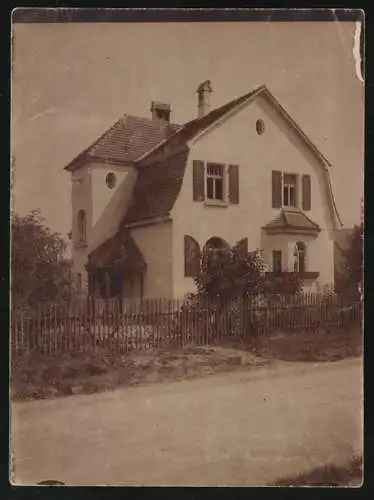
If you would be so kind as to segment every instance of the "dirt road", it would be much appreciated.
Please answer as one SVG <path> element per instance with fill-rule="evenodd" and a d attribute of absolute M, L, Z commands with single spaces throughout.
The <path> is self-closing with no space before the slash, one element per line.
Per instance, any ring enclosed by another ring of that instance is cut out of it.
<path fill-rule="evenodd" d="M 289 476 L 328 463 L 343 464 L 361 449 L 362 364 L 358 359 L 328 364 L 305 364 L 285 363 L 278 366 L 209 377 L 193 381 L 173 382 L 130 388 L 88 396 L 73 396 L 56 400 L 14 404 L 12 411 L 12 443 L 14 456 L 16 484 L 34 484 L 43 479 L 59 479 L 68 484 L 148 484 L 211 484 L 265 484 L 280 476 Z"/>

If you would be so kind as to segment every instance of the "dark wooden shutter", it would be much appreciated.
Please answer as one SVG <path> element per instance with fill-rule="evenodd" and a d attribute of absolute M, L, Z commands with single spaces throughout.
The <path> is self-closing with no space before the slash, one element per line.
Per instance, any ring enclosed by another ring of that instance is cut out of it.
<path fill-rule="evenodd" d="M 303 175 L 302 178 L 302 206 L 303 210 L 311 210 L 311 176 L 309 175 Z"/>
<path fill-rule="evenodd" d="M 245 239 L 241 239 L 236 245 L 237 248 L 242 256 L 245 257 L 248 255 L 248 238 L 243 238 Z"/>
<path fill-rule="evenodd" d="M 189 235 L 184 235 L 184 251 L 185 273 L 185 277 L 196 277 L 200 270 L 200 248 L 198 243 L 193 237 Z"/>
<path fill-rule="evenodd" d="M 237 165 L 229 165 L 228 173 L 229 193 L 229 202 L 232 204 L 238 204 L 239 202 L 239 166 Z"/>
<path fill-rule="evenodd" d="M 205 168 L 204 166 L 204 162 L 199 160 L 193 160 L 193 201 L 203 201 L 205 197 L 204 195 L 205 191 L 205 185 L 204 172 Z"/>
<path fill-rule="evenodd" d="M 275 208 L 281 208 L 282 204 L 282 173 L 279 171 L 272 171 L 272 207 Z"/>
<path fill-rule="evenodd" d="M 272 252 L 273 259 L 273 263 L 272 268 L 273 273 L 281 273 L 282 271 L 282 251 L 281 251 L 276 250 Z"/>

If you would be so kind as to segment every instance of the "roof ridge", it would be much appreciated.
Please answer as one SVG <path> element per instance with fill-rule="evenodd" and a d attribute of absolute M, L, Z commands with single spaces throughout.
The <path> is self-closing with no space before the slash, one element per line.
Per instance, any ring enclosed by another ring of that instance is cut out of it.
<path fill-rule="evenodd" d="M 130 118 L 139 120 L 156 125 L 161 125 L 167 127 L 167 126 L 174 127 L 180 127 L 180 125 L 178 124 L 166 121 L 158 120 L 157 121 L 151 118 L 147 117 L 130 114 L 126 114 L 127 117 Z"/>
<path fill-rule="evenodd" d="M 220 111 L 226 107 L 228 107 L 228 108 L 235 103 L 242 100 L 245 102 L 245 100 L 261 90 L 263 90 L 268 87 L 264 84 L 263 84 L 248 92 L 238 97 L 236 97 L 225 103 L 220 106 L 217 107 L 212 110 L 206 115 L 202 116 L 203 117 L 193 119 L 186 123 L 183 127 L 185 127 L 193 123 L 196 123 L 209 117 L 212 113 L 216 113 Z"/>

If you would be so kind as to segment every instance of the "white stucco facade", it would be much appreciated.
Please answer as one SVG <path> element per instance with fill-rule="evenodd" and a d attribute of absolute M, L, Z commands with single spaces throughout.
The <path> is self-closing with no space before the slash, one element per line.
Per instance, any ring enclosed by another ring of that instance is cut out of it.
<path fill-rule="evenodd" d="M 245 237 L 248 242 L 248 251 L 261 249 L 270 270 L 273 251 L 282 251 L 282 271 L 293 271 L 294 251 L 297 242 L 303 242 L 306 248 L 306 271 L 315 274 L 303 283 L 308 291 L 320 291 L 334 282 L 334 233 L 337 219 L 326 170 L 328 166 L 266 95 L 259 94 L 250 102 L 236 108 L 187 143 L 189 152 L 180 191 L 167 220 L 135 223 L 127 228 L 143 256 L 146 266 L 141 279 L 124 288 L 127 296 L 150 298 L 181 298 L 195 289 L 193 279 L 185 276 L 184 235 L 191 235 L 202 248 L 210 237 L 220 237 L 232 246 Z M 73 249 L 74 272 L 83 275 L 83 291 L 87 291 L 87 279 L 85 267 L 89 254 L 118 231 L 119 225 L 126 213 L 132 198 L 137 178 L 137 168 L 134 164 L 118 165 L 92 162 L 72 173 Z M 302 175 L 310 175 L 311 207 L 305 214 L 321 228 L 318 233 L 287 231 L 269 235 L 262 228 L 280 214 L 280 208 L 272 208 L 272 171 L 293 174 L 297 177 L 296 194 L 297 208 L 301 209 Z M 193 163 L 197 161 L 225 164 L 224 189 L 224 203 L 215 204 L 193 200 Z M 239 203 L 228 203 L 228 165 L 237 165 L 239 170 Z M 87 226 L 86 242 L 81 244 L 78 237 L 77 218 L 79 210 L 85 210 Z M 149 157 L 149 163 L 166 154 L 170 144 Z M 106 183 L 107 173 L 113 173 L 116 178 L 115 186 L 109 188 Z M 259 134 L 255 124 L 260 119 L 264 125 L 263 133 Z"/>
<path fill-rule="evenodd" d="M 214 126 L 190 144 L 190 154 L 181 191 L 172 212 L 174 224 L 173 239 L 173 288 L 174 296 L 182 296 L 194 289 L 193 279 L 184 277 L 184 265 L 183 238 L 186 233 L 196 238 L 201 248 L 211 236 L 223 237 L 231 246 L 246 236 L 249 250 L 262 249 L 270 265 L 272 250 L 282 250 L 284 261 L 284 270 L 292 270 L 291 265 L 292 254 L 296 241 L 303 240 L 307 246 L 307 270 L 320 272 L 317 281 L 305 283 L 309 289 L 316 290 L 333 282 L 333 217 L 323 167 L 320 161 L 277 111 L 260 95 L 256 100 Z M 278 215 L 279 209 L 272 209 L 272 169 L 299 175 L 307 174 L 311 176 L 312 205 L 308 215 L 322 230 L 317 237 L 306 235 L 273 235 L 265 237 L 262 227 Z M 194 202 L 192 194 L 192 160 L 239 165 L 239 204 L 235 205 L 210 206 L 203 202 Z M 255 122 L 259 119 L 263 120 L 266 129 L 262 135 L 257 135 Z"/>
<path fill-rule="evenodd" d="M 147 266 L 143 278 L 143 297 L 149 299 L 163 298 L 167 299 L 173 297 L 173 222 L 169 220 L 156 224 L 146 225 L 132 228 L 130 232 L 133 239 L 142 253 Z M 138 296 L 135 291 L 134 296 Z"/>
<path fill-rule="evenodd" d="M 82 274 L 82 293 L 87 292 L 88 283 L 87 278 L 87 272 L 85 268 L 88 259 L 88 255 L 102 243 L 115 234 L 130 201 L 137 175 L 137 171 L 133 165 L 119 165 L 91 162 L 72 173 L 72 249 L 73 269 L 75 274 Z M 80 210 L 84 210 L 86 218 L 86 238 L 84 242 L 79 242 L 79 230 L 78 215 Z M 113 187 L 109 188 L 106 183 L 106 178 L 109 173 L 114 173 L 116 181 Z"/>

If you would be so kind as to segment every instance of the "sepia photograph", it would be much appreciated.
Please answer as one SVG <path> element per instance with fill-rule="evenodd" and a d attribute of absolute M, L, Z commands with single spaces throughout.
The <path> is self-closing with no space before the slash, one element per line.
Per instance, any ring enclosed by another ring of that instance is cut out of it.
<path fill-rule="evenodd" d="M 14 485 L 99 486 L 320 486 L 357 488 L 363 484 L 363 296 L 364 172 L 364 13 L 356 9 L 346 18 L 295 17 L 291 12 L 239 21 L 221 21 L 175 16 L 173 20 L 126 21 L 115 8 L 107 16 L 86 18 L 58 9 L 15 9 L 12 21 L 11 90 L 11 162 L 10 397 L 9 481 Z"/>

